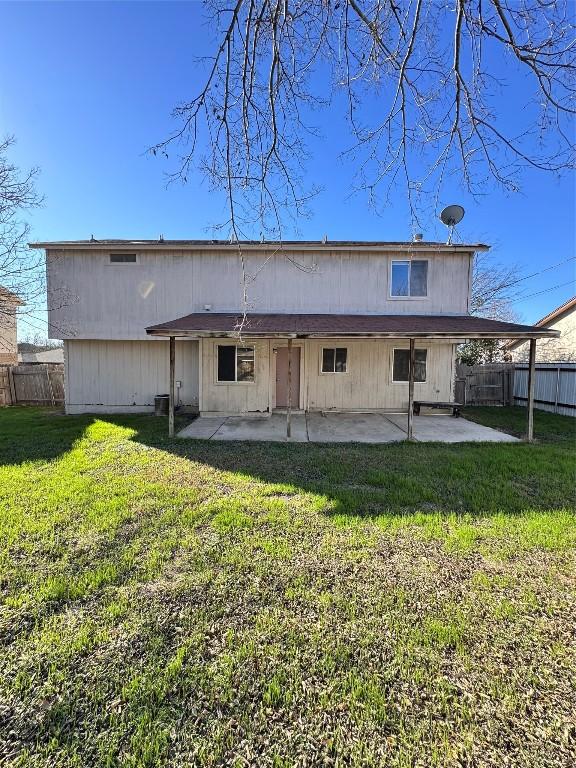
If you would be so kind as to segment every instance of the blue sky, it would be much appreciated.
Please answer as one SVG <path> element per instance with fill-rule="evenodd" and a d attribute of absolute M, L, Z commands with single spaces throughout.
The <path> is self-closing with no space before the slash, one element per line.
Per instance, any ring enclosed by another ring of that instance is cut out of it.
<path fill-rule="evenodd" d="M 169 114 L 176 104 L 196 94 L 202 75 L 195 58 L 210 52 L 211 34 L 200 2 L 40 2 L 0 2 L 0 134 L 14 134 L 19 141 L 11 156 L 21 167 L 40 166 L 39 190 L 45 195 L 45 206 L 31 217 L 34 239 L 42 240 L 96 237 L 179 238 L 212 236 L 211 225 L 226 217 L 222 196 L 209 191 L 201 176 L 190 176 L 188 185 L 166 185 L 164 174 L 174 166 L 145 154 L 147 147 L 164 138 L 175 126 Z M 526 172 L 521 194 L 509 195 L 495 190 L 478 201 L 456 190 L 445 203 L 461 202 L 468 211 L 459 231 L 462 240 L 490 242 L 498 262 L 519 264 L 527 275 L 575 255 L 575 179 Z M 341 112 L 318 112 L 316 121 L 324 137 L 314 145 L 310 174 L 325 190 L 312 204 L 312 216 L 298 224 L 304 238 L 405 240 L 411 236 L 410 222 L 400 188 L 397 201 L 378 215 L 369 210 L 364 196 L 349 197 L 352 168 L 335 160 L 344 138 Z M 515 307 L 524 321 L 533 322 L 574 293 L 573 284 L 520 301 Z M 525 294 L 532 294 L 574 279 L 574 261 L 523 282 Z M 444 239 L 446 229 L 432 218 L 422 226 L 426 239 Z M 522 100 L 525 86 L 515 73 L 507 73 L 518 103 Z"/>

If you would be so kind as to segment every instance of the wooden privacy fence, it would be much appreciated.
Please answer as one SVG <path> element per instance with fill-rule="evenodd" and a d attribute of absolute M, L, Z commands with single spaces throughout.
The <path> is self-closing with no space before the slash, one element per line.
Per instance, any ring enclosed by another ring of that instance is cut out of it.
<path fill-rule="evenodd" d="M 63 364 L 24 364 L 16 366 L 0 366 L 0 406 L 20 404 L 35 405 L 58 405 L 64 403 L 64 375 Z"/>
<path fill-rule="evenodd" d="M 528 363 L 497 363 L 492 364 L 470 366 L 458 365 L 455 386 L 455 401 L 470 405 L 527 405 Z M 555 413 L 576 417 L 576 363 L 535 363 L 535 393 L 534 407 Z"/>
<path fill-rule="evenodd" d="M 455 389 L 455 401 L 470 405 L 512 405 L 514 388 L 514 365 L 503 363 L 468 366 L 461 364 L 457 366 Z"/>

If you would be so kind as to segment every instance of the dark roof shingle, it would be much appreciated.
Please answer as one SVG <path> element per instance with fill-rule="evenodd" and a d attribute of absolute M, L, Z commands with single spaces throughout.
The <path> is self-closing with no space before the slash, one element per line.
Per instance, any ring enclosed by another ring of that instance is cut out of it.
<path fill-rule="evenodd" d="M 393 337 L 431 337 L 464 338 L 479 337 L 502 338 L 520 338 L 558 336 L 558 332 L 539 327 L 522 325 L 466 315 L 382 315 L 249 313 L 244 318 L 241 313 L 221 313 L 206 312 L 191 314 L 177 319 L 146 328 L 149 335 L 176 335 L 220 336 L 235 335 L 240 331 L 245 337 L 288 336 L 308 337 L 370 336 Z"/>

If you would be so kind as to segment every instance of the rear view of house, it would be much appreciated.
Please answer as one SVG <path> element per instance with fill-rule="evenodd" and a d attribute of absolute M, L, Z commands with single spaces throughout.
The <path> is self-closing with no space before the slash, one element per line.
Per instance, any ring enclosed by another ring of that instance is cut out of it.
<path fill-rule="evenodd" d="M 299 410 L 407 410 L 410 396 L 423 401 L 449 401 L 452 397 L 456 345 L 466 338 L 500 338 L 533 339 L 558 334 L 547 330 L 469 316 L 473 254 L 487 246 L 421 242 L 333 242 L 121 241 L 42 242 L 35 245 L 46 249 L 50 336 L 64 339 L 67 413 L 152 411 L 155 395 L 169 391 L 169 360 L 173 358 L 176 403 L 204 414 L 269 414 L 288 405 Z M 242 297 L 246 285 L 248 306 Z M 408 383 L 412 372 L 412 396 Z"/>

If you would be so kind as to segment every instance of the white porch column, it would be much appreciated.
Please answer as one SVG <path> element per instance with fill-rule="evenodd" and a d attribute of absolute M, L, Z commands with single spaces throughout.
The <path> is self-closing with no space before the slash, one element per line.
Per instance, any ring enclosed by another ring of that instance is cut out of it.
<path fill-rule="evenodd" d="M 175 337 L 170 335 L 169 340 L 169 414 L 168 412 L 169 420 L 169 437 L 174 437 L 174 412 L 175 390 Z"/>
<path fill-rule="evenodd" d="M 291 439 L 291 419 L 292 397 L 291 387 L 292 383 L 292 338 L 288 338 L 287 344 L 288 352 L 288 364 L 287 379 L 288 383 L 287 402 L 287 418 L 286 429 L 287 439 Z"/>
<path fill-rule="evenodd" d="M 408 423 L 407 438 L 409 441 L 413 440 L 413 409 L 414 397 L 415 353 L 415 342 L 414 338 L 410 338 L 409 365 L 408 396 Z"/>

